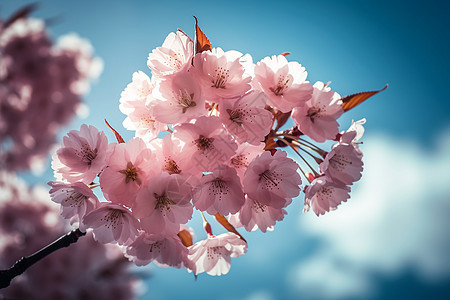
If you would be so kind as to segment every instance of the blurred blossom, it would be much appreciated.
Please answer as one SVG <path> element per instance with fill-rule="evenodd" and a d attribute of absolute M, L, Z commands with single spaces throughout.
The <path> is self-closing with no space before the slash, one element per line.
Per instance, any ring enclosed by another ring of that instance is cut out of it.
<path fill-rule="evenodd" d="M 0 298 L 16 299 L 134 299 L 138 282 L 129 269 L 130 265 L 117 245 L 104 245 L 94 241 L 90 232 L 85 237 L 81 237 L 78 242 L 67 248 L 58 250 L 31 267 L 23 274 L 15 278 L 9 287 L 0 291 Z M 61 236 L 68 231 L 68 224 L 62 222 L 58 212 L 58 206 L 49 201 L 48 192 L 43 188 L 30 188 L 21 180 L 10 173 L 2 172 L 0 178 L 0 269 L 6 269 L 13 265 L 20 257 L 30 255 Z"/>
<path fill-rule="evenodd" d="M 81 98 L 89 89 L 90 81 L 98 77 L 102 70 L 103 64 L 100 58 L 93 56 L 93 48 L 87 40 L 82 39 L 73 33 L 59 38 L 55 45 L 48 35 L 43 20 L 21 18 L 5 27 L 0 26 L 0 159 L 0 166 L 9 170 L 22 170 L 37 166 L 42 163 L 55 141 L 55 136 L 62 126 L 66 124 L 74 117 L 77 112 L 82 113 Z"/>

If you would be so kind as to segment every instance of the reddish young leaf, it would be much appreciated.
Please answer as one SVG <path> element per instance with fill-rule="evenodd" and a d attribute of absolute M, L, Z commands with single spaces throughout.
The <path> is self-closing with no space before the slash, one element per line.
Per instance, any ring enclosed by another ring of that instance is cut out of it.
<path fill-rule="evenodd" d="M 291 112 L 283 113 L 281 111 L 277 111 L 275 115 L 275 117 L 277 121 L 277 123 L 275 131 L 276 131 L 282 127 L 289 119 L 291 115 Z"/>
<path fill-rule="evenodd" d="M 247 242 L 243 236 L 235 229 L 233 225 L 230 224 L 226 218 L 218 213 L 216 213 L 215 216 L 216 220 L 226 229 L 230 232 L 234 233 L 240 237 L 243 241 L 247 243 Z"/>
<path fill-rule="evenodd" d="M 344 96 L 345 97 L 341 98 L 342 102 L 342 106 L 344 111 L 347 111 L 355 107 L 369 98 L 374 95 L 378 93 L 387 89 L 388 85 L 387 83 L 386 86 L 383 88 L 377 91 L 372 91 L 362 92 L 350 95 Z"/>
<path fill-rule="evenodd" d="M 195 54 L 203 52 L 208 50 L 212 50 L 212 45 L 206 36 L 203 32 L 198 25 L 198 21 L 196 17 L 194 15 L 195 21 L 195 31 L 196 35 L 195 42 Z"/>
<path fill-rule="evenodd" d="M 36 3 L 32 3 L 23 7 L 17 11 L 10 17 L 5 22 L 3 26 L 3 28 L 6 28 L 16 21 L 22 18 L 26 18 L 30 14 L 38 8 L 38 4 Z"/>
<path fill-rule="evenodd" d="M 105 122 L 108 127 L 112 130 L 115 135 L 118 142 L 119 143 L 125 143 L 124 139 L 121 136 L 107 121 L 105 118 Z"/>
<path fill-rule="evenodd" d="M 282 56 L 287 57 L 285 56 L 292 54 L 289 52 L 285 52 L 281 54 Z"/>
<path fill-rule="evenodd" d="M 184 246 L 188 247 L 192 245 L 193 245 L 193 240 L 191 234 L 186 230 L 181 230 L 178 234 L 178 236 L 183 244 Z"/>

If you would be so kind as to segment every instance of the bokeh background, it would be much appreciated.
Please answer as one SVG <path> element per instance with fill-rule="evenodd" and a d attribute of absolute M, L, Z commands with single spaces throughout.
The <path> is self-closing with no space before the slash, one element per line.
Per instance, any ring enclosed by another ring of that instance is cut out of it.
<path fill-rule="evenodd" d="M 194 30 L 193 14 L 199 18 L 199 24 L 214 46 L 251 54 L 255 62 L 269 55 L 291 52 L 288 60 L 296 60 L 307 68 L 309 81 L 332 81 L 331 87 L 342 95 L 382 88 L 387 82 L 390 88 L 340 117 L 341 130 L 345 130 L 353 119 L 367 118 L 363 149 L 365 166 L 362 180 L 355 184 L 350 200 L 333 213 L 317 218 L 314 214 L 301 214 L 303 196 L 298 197 L 288 209 L 288 215 L 269 233 L 244 233 L 250 245 L 246 256 L 233 260 L 230 273 L 223 277 L 200 276 L 196 279 L 184 270 L 162 269 L 152 266 L 135 270 L 147 276 L 141 289 L 141 299 L 244 299 L 248 300 L 301 299 L 450 299 L 450 293 L 450 46 L 450 3 L 446 1 L 327 0 L 319 1 L 135 1 L 43 0 L 33 16 L 48 20 L 53 38 L 72 31 L 91 41 L 96 54 L 104 60 L 104 71 L 85 100 L 90 115 L 83 119 L 75 119 L 60 135 L 60 140 L 65 133 L 86 123 L 105 131 L 110 141 L 115 139 L 103 122 L 105 117 L 127 139 L 134 135 L 121 127 L 124 117 L 118 109 L 120 93 L 131 80 L 133 72 L 140 70 L 150 74 L 146 61 L 148 53 L 163 42 L 167 34 L 180 28 L 192 37 Z M 41 174 L 21 173 L 29 184 L 43 184 L 53 178 L 49 162 Z M 4 18 L 29 1 L 0 0 L 0 16 Z M 193 221 L 194 229 L 200 228 L 198 221 Z M 219 231 L 219 225 L 212 223 L 213 230 Z M 197 236 L 203 239 L 203 233 L 198 229 Z"/>

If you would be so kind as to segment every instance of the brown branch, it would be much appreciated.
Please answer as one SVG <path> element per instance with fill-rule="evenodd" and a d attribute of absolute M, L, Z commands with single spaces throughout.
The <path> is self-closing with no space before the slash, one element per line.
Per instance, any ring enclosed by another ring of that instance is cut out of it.
<path fill-rule="evenodd" d="M 75 229 L 63 236 L 58 239 L 52 243 L 33 254 L 27 257 L 23 257 L 16 262 L 12 267 L 6 270 L 0 270 L 0 289 L 5 288 L 9 286 L 13 278 L 21 274 L 31 266 L 48 255 L 54 252 L 59 249 L 66 247 L 73 243 L 77 242 L 79 237 L 83 236 L 87 233 L 83 232 L 82 233 L 79 229 Z"/>

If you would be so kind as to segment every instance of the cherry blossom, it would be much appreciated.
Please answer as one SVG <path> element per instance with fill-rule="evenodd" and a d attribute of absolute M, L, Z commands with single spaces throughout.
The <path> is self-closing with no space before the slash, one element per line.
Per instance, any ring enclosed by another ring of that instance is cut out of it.
<path fill-rule="evenodd" d="M 305 193 L 305 199 L 304 212 L 307 212 L 311 208 L 317 216 L 322 215 L 329 211 L 337 209 L 337 206 L 343 202 L 346 202 L 348 197 L 349 197 L 350 187 L 344 185 L 340 183 L 333 182 L 328 176 L 322 176 L 317 178 L 306 188 Z"/>
<path fill-rule="evenodd" d="M 293 160 L 287 157 L 287 153 L 281 150 L 277 150 L 273 156 L 267 151 L 263 153 L 253 160 L 248 167 L 243 180 L 244 186 L 244 191 L 250 198 L 257 199 L 260 203 L 277 208 L 285 207 L 287 202 L 292 198 L 298 196 L 300 191 L 301 178 L 297 172 L 298 166 Z"/>
<path fill-rule="evenodd" d="M 132 207 L 137 194 L 140 189 L 154 172 L 152 169 L 153 165 L 153 156 L 150 149 L 149 150 L 141 138 L 134 138 L 125 144 L 110 144 L 106 164 L 107 166 L 100 176 L 100 184 L 105 197 L 110 201 Z"/>
<path fill-rule="evenodd" d="M 341 132 L 339 142 L 342 144 L 346 144 L 353 145 L 355 149 L 356 152 L 361 156 L 362 156 L 362 152 L 358 146 L 358 142 L 362 137 L 364 133 L 364 129 L 363 125 L 365 124 L 366 120 L 367 119 L 362 119 L 358 121 L 354 122 L 353 120 L 352 123 L 348 130 L 345 132 Z"/>
<path fill-rule="evenodd" d="M 306 101 L 310 99 L 313 91 L 310 83 L 306 81 L 307 73 L 304 67 L 297 62 L 288 62 L 284 55 L 277 55 L 279 56 L 266 57 L 256 64 L 254 72 L 255 72 L 255 86 L 265 92 L 268 97 L 269 104 L 285 113 L 290 111 L 295 107 L 303 106 Z"/>
<path fill-rule="evenodd" d="M 102 243 L 117 243 L 120 245 L 127 245 L 134 241 L 138 235 L 139 223 L 136 218 L 133 217 L 128 209 L 120 205 L 102 202 L 99 207 L 88 214 L 83 218 L 83 222 L 86 226 L 86 228 L 93 228 L 94 239 Z"/>
<path fill-rule="evenodd" d="M 229 221 L 234 224 L 243 226 L 248 231 L 253 231 L 259 229 L 263 232 L 272 231 L 274 226 L 277 221 L 282 221 L 284 217 L 287 213 L 284 208 L 278 208 L 263 204 L 256 200 L 251 198 L 247 195 L 245 199 L 245 203 L 241 208 L 238 214 L 234 215 L 234 217 Z M 291 202 L 292 201 L 287 201 L 286 206 Z"/>
<path fill-rule="evenodd" d="M 191 158 L 184 153 L 182 145 L 182 141 L 170 134 L 165 136 L 161 139 L 154 139 L 149 145 L 153 152 L 156 156 L 156 161 L 160 168 L 160 171 L 166 172 L 170 174 L 181 174 L 186 176 L 192 185 L 196 185 L 196 178 L 202 176 L 202 172 L 192 172 L 193 170 L 189 168 Z"/>
<path fill-rule="evenodd" d="M 162 267 L 172 267 L 179 268 L 184 267 L 190 269 L 194 267 L 192 263 L 188 258 L 189 251 L 182 243 L 180 239 L 176 234 L 172 235 L 151 234 L 141 233 L 141 235 L 131 244 L 126 248 L 125 256 L 134 262 L 138 266 L 143 266 L 153 262 Z"/>
<path fill-rule="evenodd" d="M 218 213 L 222 215 L 226 215 L 238 212 L 244 202 L 244 196 L 240 180 L 235 169 L 227 166 L 220 166 L 214 170 L 211 174 L 206 175 L 201 178 L 199 183 L 193 191 L 193 203 L 197 209 L 207 212 L 212 215 Z"/>
<path fill-rule="evenodd" d="M 245 172 L 247 169 L 250 162 L 254 160 L 255 157 L 264 152 L 264 148 L 265 144 L 261 143 L 258 145 L 251 145 L 247 143 L 243 143 L 239 145 L 237 151 L 236 149 L 236 154 L 232 156 L 228 162 L 228 165 L 236 169 L 238 175 L 242 181 L 244 177 Z"/>
<path fill-rule="evenodd" d="M 193 64 L 194 65 L 193 72 L 199 79 L 206 98 L 211 101 L 219 101 L 224 98 L 230 98 L 239 96 L 250 90 L 251 76 L 246 72 L 245 67 L 248 63 L 249 56 L 243 56 L 242 53 L 233 50 L 225 52 L 220 48 L 213 48 L 212 51 L 206 51 L 196 55 Z"/>
<path fill-rule="evenodd" d="M 340 144 L 335 145 L 331 151 L 327 154 L 324 160 L 320 165 L 320 171 L 329 177 L 334 181 L 336 181 L 346 185 L 350 185 L 357 181 L 361 178 L 361 173 L 363 170 L 363 163 L 361 159 L 361 155 L 357 151 L 353 145 L 344 144 Z"/>
<path fill-rule="evenodd" d="M 62 143 L 62 147 L 57 150 L 53 157 L 52 166 L 56 178 L 60 181 L 64 181 L 72 183 L 79 181 L 83 182 L 87 184 L 91 183 L 104 167 L 106 158 L 106 153 L 108 142 L 105 134 L 101 131 L 99 132 L 94 126 L 82 124 L 79 131 L 73 130 L 68 133 L 63 139 Z"/>
<path fill-rule="evenodd" d="M 185 224 L 192 218 L 193 207 L 190 201 L 192 188 L 184 176 L 177 174 L 170 174 L 162 172 L 152 178 L 150 182 L 145 186 L 141 190 L 137 196 L 136 201 L 132 208 L 134 216 L 140 220 L 142 227 L 146 232 L 158 234 L 158 233 L 175 234 L 179 232 L 180 224 Z"/>
<path fill-rule="evenodd" d="M 340 95 L 330 89 L 327 84 L 320 82 L 316 82 L 313 87 L 314 87 L 312 98 L 308 100 L 304 106 L 295 107 L 292 112 L 292 118 L 299 128 L 301 132 L 305 134 L 315 141 L 318 142 L 324 142 L 328 139 L 334 139 L 339 132 L 338 129 L 339 124 L 336 120 L 342 115 L 343 111 L 340 99 Z"/>
<path fill-rule="evenodd" d="M 219 107 L 220 114 L 219 116 L 222 122 L 230 133 L 235 137 L 238 143 L 248 142 L 249 144 L 256 145 L 265 140 L 263 139 L 269 132 L 271 128 L 271 122 L 273 117 L 271 113 L 265 109 L 267 98 L 264 94 L 256 91 L 254 91 L 244 95 L 235 101 L 223 101 Z"/>
<path fill-rule="evenodd" d="M 186 156 L 191 158 L 190 163 L 190 167 L 199 171 L 212 171 L 221 164 L 226 162 L 235 152 L 237 145 L 229 134 L 225 130 L 218 117 L 200 117 L 192 123 L 185 123 L 175 127 L 174 130 L 174 136 L 185 143 L 184 152 Z"/>
<path fill-rule="evenodd" d="M 201 89 L 196 80 L 187 71 L 179 72 L 170 79 L 162 81 L 153 94 L 157 101 L 152 102 L 153 113 L 157 121 L 168 124 L 183 123 L 207 114 L 205 107 L 205 100 L 203 97 Z"/>
<path fill-rule="evenodd" d="M 217 236 L 212 235 L 207 237 L 207 239 L 200 241 L 189 247 L 189 254 L 188 258 L 194 262 L 196 268 L 194 271 L 195 275 L 205 272 L 210 275 L 215 276 L 220 276 L 229 272 L 231 265 L 231 257 L 236 258 L 246 253 L 247 249 L 247 244 L 234 233 L 224 233 Z"/>
<path fill-rule="evenodd" d="M 172 32 L 166 38 L 162 46 L 155 49 L 149 54 L 147 63 L 148 67 L 152 70 L 152 74 L 156 76 L 164 76 L 171 75 L 187 67 L 191 60 L 194 48 L 192 40 L 181 31 L 177 31 L 176 34 Z"/>
<path fill-rule="evenodd" d="M 317 216 L 336 209 L 338 205 L 348 199 L 351 185 L 361 178 L 363 165 L 359 139 L 363 136 L 365 119 L 353 123 L 348 130 L 339 132 L 337 118 L 375 92 L 365 92 L 343 97 L 318 80 L 313 87 L 307 79 L 307 72 L 300 63 L 286 60 L 285 55 L 266 57 L 255 65 L 251 56 L 234 50 L 228 51 L 213 47 L 196 23 L 196 43 L 180 30 L 167 36 L 162 46 L 151 51 L 147 62 L 153 77 L 140 71 L 133 74 L 132 80 L 121 93 L 119 109 L 127 116 L 123 123 L 126 129 L 135 131 L 135 137 L 126 142 L 120 136 L 120 130 L 113 130 L 119 143 L 108 143 L 104 133 L 84 124 L 79 131 L 70 131 L 53 158 L 52 164 L 57 182 L 50 182 L 52 200 L 60 204 L 63 217 L 79 223 L 80 229 L 92 231 L 95 239 L 101 243 L 121 244 L 125 256 L 139 267 L 154 262 L 157 266 L 183 268 L 195 274 L 223 275 L 230 271 L 231 257 L 238 257 L 247 252 L 247 242 L 235 228 L 243 227 L 247 231 L 272 231 L 278 221 L 282 221 L 287 214 L 286 209 L 301 192 L 302 176 L 310 183 L 304 189 L 304 213 L 311 208 Z M 49 83 L 42 79 L 37 87 L 5 85 L 2 76 L 6 70 L 21 80 L 25 80 L 29 74 L 5 61 L 0 61 L 0 96 L 7 95 L 6 103 L 14 103 L 16 111 L 26 107 L 33 97 L 44 97 L 46 93 L 36 94 L 39 89 L 45 90 Z M 203 219 L 207 238 L 193 244 L 195 235 L 188 222 L 193 218 L 194 206 Z M 204 214 L 212 215 L 228 232 L 215 236 Z M 11 53 L 15 48 L 25 58 L 38 55 L 35 51 L 20 48 L 20 41 L 9 44 Z M 107 202 L 99 202 L 92 190 L 99 186 Z M 36 48 L 46 48 L 46 37 L 38 34 Z M 337 143 L 330 148 L 315 145 L 329 140 Z M 83 81 L 74 85 L 75 91 L 83 88 Z M 288 157 L 288 153 L 300 156 L 296 161 Z M 82 47 L 77 53 L 88 53 L 88 47 Z M 34 146 L 33 137 L 27 138 L 29 146 Z M 0 136 L 5 122 L 0 118 Z M 66 43 L 73 48 L 78 44 L 74 41 Z M 68 63 L 62 59 L 58 63 L 61 67 Z M 99 175 L 99 185 L 93 182 Z"/>
<path fill-rule="evenodd" d="M 52 187 L 50 194 L 52 201 L 61 204 L 61 215 L 66 219 L 70 219 L 70 223 L 80 222 L 84 216 L 93 210 L 98 207 L 99 203 L 98 199 L 90 188 L 86 185 L 84 183 L 78 182 L 72 184 L 68 184 L 60 182 L 51 182 L 47 183 Z"/>
<path fill-rule="evenodd" d="M 127 114 L 131 113 L 140 103 L 145 104 L 147 97 L 151 95 L 155 85 L 156 81 L 150 79 L 143 71 L 133 72 L 132 81 L 127 86 L 121 94 L 119 109 L 120 109 L 122 113 Z"/>
<path fill-rule="evenodd" d="M 127 117 L 123 122 L 123 126 L 127 129 L 136 131 L 135 136 L 141 138 L 147 142 L 154 140 L 160 132 L 167 130 L 167 124 L 156 121 L 156 120 L 153 114 L 153 110 L 151 109 L 150 104 L 142 102 L 136 102 L 133 111 L 129 113 Z"/>

